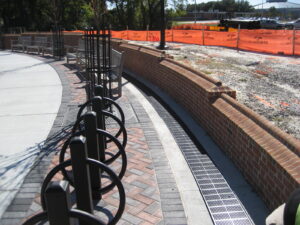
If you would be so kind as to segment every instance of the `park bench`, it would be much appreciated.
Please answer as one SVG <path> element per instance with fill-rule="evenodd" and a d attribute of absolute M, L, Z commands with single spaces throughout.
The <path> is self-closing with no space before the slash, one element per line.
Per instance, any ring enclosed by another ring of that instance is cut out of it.
<path fill-rule="evenodd" d="M 28 45 L 29 46 L 31 43 L 31 36 L 21 36 L 16 40 L 12 40 L 11 43 L 11 51 L 16 50 L 22 51 L 24 52 Z"/>
<path fill-rule="evenodd" d="M 109 81 L 109 85 L 111 85 L 112 90 L 111 94 L 115 97 L 121 97 L 122 95 L 122 77 L 124 61 L 124 55 L 123 53 L 111 48 L 110 51 L 110 64 L 111 70 L 108 74 L 107 72 L 108 77 L 107 78 Z M 85 59 L 86 58 L 82 57 L 78 59 L 77 64 L 81 69 L 83 69 L 85 65 Z M 99 48 L 100 52 L 100 58 L 101 68 L 103 72 L 105 69 L 102 65 L 103 61 L 102 45 L 101 44 Z M 97 63 L 96 59 L 94 63 L 95 65 L 93 66 L 97 67 Z M 101 79 L 105 79 L 103 76 Z M 95 56 L 96 58 L 96 54 L 95 52 Z M 95 78 L 98 79 L 98 77 Z M 116 94 L 117 96 L 114 95 Z"/>
<path fill-rule="evenodd" d="M 34 41 L 32 45 L 29 45 L 25 48 L 27 48 L 27 53 L 29 53 L 29 51 L 34 51 L 38 53 L 39 55 L 43 50 L 43 48 L 47 46 L 47 37 L 35 37 Z"/>
<path fill-rule="evenodd" d="M 71 61 L 75 61 L 78 66 L 80 62 L 85 56 L 85 52 L 84 54 L 85 49 L 84 42 L 82 39 L 79 39 L 78 42 L 78 46 L 66 46 L 67 52 L 66 57 L 68 65 Z"/>
<path fill-rule="evenodd" d="M 115 91 L 120 98 L 122 95 L 122 77 L 124 61 L 124 53 L 122 52 L 120 52 L 114 49 L 112 49 L 111 54 L 112 52 L 111 58 L 112 62 L 111 63 L 112 67 L 112 71 L 110 75 L 111 76 L 110 79 L 111 82 L 116 82 L 117 84 L 115 88 L 113 90 L 113 95 Z"/>

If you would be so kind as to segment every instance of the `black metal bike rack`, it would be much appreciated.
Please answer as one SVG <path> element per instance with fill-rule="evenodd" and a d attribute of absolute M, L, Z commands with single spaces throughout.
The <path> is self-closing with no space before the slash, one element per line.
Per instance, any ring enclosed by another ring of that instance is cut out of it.
<path fill-rule="evenodd" d="M 92 28 L 86 29 L 83 36 L 85 45 L 85 63 L 86 77 L 88 81 L 88 86 L 89 90 L 88 99 L 91 99 L 94 95 L 94 87 L 97 85 L 101 85 L 104 87 L 103 96 L 101 97 L 112 97 L 111 72 L 111 40 L 111 32 L 109 27 L 103 27 L 100 29 L 95 30 Z"/>
<path fill-rule="evenodd" d="M 42 212 L 30 218 L 22 224 L 25 225 L 31 225 L 38 224 L 41 222 L 48 220 L 51 225 L 72 225 L 79 224 L 73 219 L 79 219 L 80 224 L 99 225 L 104 225 L 105 223 L 101 221 L 98 217 L 84 211 L 76 209 L 71 209 L 69 185 L 67 181 L 56 181 L 50 182 L 45 192 L 45 199 L 47 211 Z"/>
<path fill-rule="evenodd" d="M 121 182 L 127 167 L 127 159 L 125 149 L 127 142 L 127 132 L 125 126 L 125 119 L 123 110 L 116 102 L 111 99 L 112 95 L 111 78 L 111 32 L 109 27 L 103 27 L 95 31 L 91 28 L 84 31 L 85 55 L 85 69 L 88 89 L 87 92 L 88 101 L 81 105 L 77 115 L 77 119 L 74 125 L 70 136 L 65 142 L 60 152 L 58 165 L 51 169 L 45 178 L 41 188 L 41 201 L 44 212 L 38 214 L 30 218 L 22 224 L 26 225 L 30 225 L 38 223 L 42 221 L 48 220 L 51 225 L 62 225 L 60 224 L 73 225 L 78 224 L 76 218 L 80 225 L 113 225 L 117 223 L 121 217 L 124 211 L 126 198 L 124 188 Z M 117 186 L 119 194 L 119 205 L 115 214 L 108 219 L 108 222 L 104 222 L 94 215 L 94 200 L 101 200 L 103 195 L 111 190 Z M 64 56 L 64 45 L 62 29 L 57 24 L 53 29 L 53 56 L 60 59 Z M 118 128 L 114 135 L 108 132 L 106 121 L 107 118 L 114 121 Z M 76 204 L 77 210 L 72 208 L 70 200 L 69 185 L 73 186 L 76 197 Z M 109 168 L 119 157 L 122 164 L 120 170 L 117 175 L 113 170 Z M 53 178 L 58 172 L 62 173 L 65 181 L 53 182 Z M 107 147 L 109 143 L 114 143 L 118 150 L 109 150 Z M 70 159 L 65 160 L 66 151 L 70 147 Z M 102 178 L 111 180 L 103 185 Z"/>
<path fill-rule="evenodd" d="M 123 144 L 114 136 L 108 132 L 97 128 L 97 117 L 95 112 L 89 111 L 79 119 L 75 125 L 80 123 L 81 120 L 83 120 L 85 125 L 85 129 L 77 132 L 73 132 L 71 136 L 65 142 L 60 152 L 59 159 L 60 164 L 63 164 L 65 161 L 65 157 L 66 151 L 71 142 L 72 138 L 81 135 L 85 136 L 87 140 L 87 151 L 88 157 L 96 160 L 107 165 L 109 165 L 116 161 L 121 155 L 122 163 L 121 169 L 118 175 L 118 179 L 122 179 L 126 171 L 127 165 L 127 159 L 126 155 L 125 148 L 127 141 L 127 134 L 126 130 L 120 121 L 116 118 L 116 120 L 122 128 L 122 131 L 124 135 Z M 91 178 L 94 177 L 93 189 L 96 197 L 99 191 L 98 182 L 100 174 L 98 170 L 91 170 Z M 108 139 L 116 145 L 118 150 L 115 154 L 110 153 L 112 152 L 107 152 L 103 145 L 106 139 Z M 66 171 L 64 168 L 61 170 L 65 178 L 65 179 L 69 181 L 71 185 L 74 185 L 73 176 L 73 171 Z M 101 194 L 105 193 L 112 189 L 115 186 L 111 184 L 105 187 L 100 190 Z M 109 112 L 103 112 L 106 114 L 110 114 Z M 99 139 L 100 135 L 103 139 Z M 109 158 L 105 156 L 110 156 Z"/>
<path fill-rule="evenodd" d="M 116 138 L 118 138 L 122 132 L 123 139 L 123 143 L 127 138 L 125 134 L 126 129 L 125 128 L 125 118 L 124 113 L 120 106 L 115 102 L 112 100 L 108 98 L 102 98 L 97 96 L 88 101 L 82 105 L 81 106 L 77 114 L 77 120 L 73 127 L 72 133 L 74 133 L 78 130 L 82 130 L 83 129 L 80 124 L 81 120 L 82 122 L 81 116 L 85 108 L 92 108 L 92 110 L 96 112 L 97 116 L 97 125 L 99 129 L 106 130 L 106 119 L 110 118 L 116 122 L 119 126 L 119 128 L 115 135 Z M 105 102 L 116 108 L 118 112 L 118 115 L 120 115 L 120 118 L 118 117 L 108 110 L 105 110 L 104 106 Z M 124 148 L 125 148 L 126 144 L 123 144 Z M 107 141 L 106 143 L 110 142 L 111 141 Z"/>
<path fill-rule="evenodd" d="M 90 179 L 95 178 L 95 174 L 91 176 L 91 170 L 97 171 L 99 175 L 100 171 L 102 171 L 108 175 L 113 182 L 105 187 L 101 187 L 101 179 L 97 180 L 98 195 L 100 195 L 113 188 L 117 187 L 119 194 L 119 206 L 114 216 L 109 221 L 106 225 L 113 225 L 117 223 L 121 217 L 125 208 L 125 203 L 126 199 L 125 195 L 125 191 L 119 177 L 106 165 L 92 158 L 88 158 L 87 145 L 87 139 L 82 136 L 72 137 L 70 143 L 71 157 L 72 158 L 56 166 L 49 172 L 45 178 L 41 188 L 41 201 L 44 212 L 32 217 L 25 222 L 24 225 L 31 225 L 43 220 L 47 219 L 54 224 L 70 224 L 70 217 L 78 218 L 81 224 L 106 224 L 92 214 L 94 211 L 92 193 L 93 195 L 93 182 L 95 186 L 95 182 Z M 50 182 L 59 171 L 63 171 L 65 168 L 72 166 L 73 172 L 73 180 L 72 180 L 76 196 L 76 204 L 78 210 L 70 209 L 71 205 L 68 197 L 66 193 L 68 188 L 69 182 Z"/>
<path fill-rule="evenodd" d="M 83 104 L 79 110 L 77 117 L 78 118 L 72 129 L 71 135 L 65 142 L 60 152 L 59 161 L 60 163 L 49 172 L 42 185 L 41 192 L 41 200 L 42 206 L 45 211 L 27 220 L 24 224 L 30 225 L 46 219 L 55 225 L 63 223 L 73 225 L 72 221 L 70 217 L 79 219 L 80 225 L 91 224 L 106 224 L 111 225 L 116 224 L 121 217 L 125 207 L 125 193 L 121 181 L 125 173 L 127 166 L 127 159 L 125 149 L 127 142 L 127 133 L 124 125 L 125 121 L 124 114 L 120 106 L 109 98 L 96 96 Z M 76 195 L 76 200 L 77 210 L 65 207 L 70 203 L 62 203 L 62 198 L 55 203 L 65 208 L 60 210 L 63 215 L 58 217 L 58 213 L 54 206 L 55 204 L 53 198 L 47 196 L 48 191 L 52 192 L 51 185 L 51 181 L 58 172 L 62 172 L 64 179 L 68 181 L 68 185 L 73 185 Z M 93 200 L 101 200 L 102 196 L 114 188 L 117 187 L 119 194 L 119 207 L 113 218 L 107 223 L 105 223 L 93 215 Z M 119 126 L 118 132 L 114 135 L 106 131 L 105 116 L 113 119 Z M 118 175 L 112 170 L 108 166 L 115 162 L 120 156 L 122 164 Z M 104 105 L 115 106 L 119 112 L 121 118 L 119 118 L 107 110 L 110 108 Z M 107 151 L 107 144 L 110 142 L 114 143 L 118 149 L 114 153 Z M 71 159 L 65 160 L 65 154 L 68 147 L 70 147 Z M 101 180 L 103 177 L 112 181 L 103 187 Z M 83 116 L 82 114 L 85 108 L 89 109 Z M 118 139 L 122 133 L 122 139 L 121 143 Z M 80 122 L 84 122 L 84 126 L 80 127 Z M 72 170 L 67 170 L 68 167 L 72 167 Z"/>

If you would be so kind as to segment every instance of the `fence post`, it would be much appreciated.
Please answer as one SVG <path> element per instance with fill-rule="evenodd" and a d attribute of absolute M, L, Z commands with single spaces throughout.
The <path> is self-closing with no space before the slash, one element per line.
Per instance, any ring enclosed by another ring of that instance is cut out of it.
<path fill-rule="evenodd" d="M 237 42 L 236 46 L 238 53 L 239 51 L 239 46 L 240 32 L 240 23 L 238 26 L 237 40 Z"/>
<path fill-rule="evenodd" d="M 97 131 L 97 117 L 95 112 L 91 111 L 89 111 L 84 115 L 85 133 L 86 140 L 87 146 L 87 151 L 88 157 L 94 159 L 98 161 L 100 161 L 99 152 L 99 147 Z M 92 166 L 89 167 L 90 171 L 90 176 L 92 192 L 93 199 L 101 199 L 101 192 L 100 194 L 99 190 L 101 187 L 101 174 L 99 169 Z"/>
<path fill-rule="evenodd" d="M 172 42 L 174 42 L 174 30 L 172 25 Z"/>
<path fill-rule="evenodd" d="M 99 85 L 96 85 L 94 89 L 95 93 L 95 96 L 104 97 L 104 90 L 103 86 Z"/>
<path fill-rule="evenodd" d="M 69 211 L 71 207 L 70 199 L 69 186 L 68 182 L 66 181 L 53 181 L 55 182 L 51 182 L 45 192 L 45 197 L 47 208 L 48 217 L 50 225 L 62 225 L 60 224 L 69 225 L 75 225 L 74 220 L 69 218 Z"/>
<path fill-rule="evenodd" d="M 150 41 L 148 40 L 149 32 L 149 25 L 147 25 L 147 30 L 146 41 Z"/>
<path fill-rule="evenodd" d="M 293 35 L 292 46 L 293 44 L 292 49 L 292 55 L 295 56 L 295 42 L 296 36 L 295 38 L 296 32 L 295 26 L 294 25 L 293 31 Z"/>
<path fill-rule="evenodd" d="M 202 23 L 202 42 L 204 47 L 205 43 L 204 38 L 205 37 L 204 32 L 204 25 Z"/>
<path fill-rule="evenodd" d="M 87 212 L 93 214 L 93 209 L 91 189 L 91 185 L 89 171 L 89 167 L 86 161 L 87 157 L 86 144 L 86 139 L 82 136 L 79 136 L 72 138 L 70 143 L 71 157 L 72 165 L 74 180 L 74 184 L 77 202 L 77 208 Z"/>

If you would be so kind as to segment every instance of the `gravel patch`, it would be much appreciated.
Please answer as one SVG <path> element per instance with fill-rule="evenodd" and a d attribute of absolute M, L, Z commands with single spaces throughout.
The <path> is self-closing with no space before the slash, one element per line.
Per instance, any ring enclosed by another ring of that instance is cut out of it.
<path fill-rule="evenodd" d="M 281 129 L 299 139 L 300 139 L 300 59 L 295 57 L 280 56 L 240 51 L 221 47 L 192 45 L 177 43 L 168 43 L 169 49 L 165 52 L 174 57 L 174 60 L 189 66 L 221 81 L 224 85 L 228 86 L 237 91 L 237 100 L 250 108 L 259 114 L 265 117 Z M 139 44 L 150 47 L 156 47 L 158 44 L 154 42 L 144 42 L 130 41 L 129 43 Z"/>

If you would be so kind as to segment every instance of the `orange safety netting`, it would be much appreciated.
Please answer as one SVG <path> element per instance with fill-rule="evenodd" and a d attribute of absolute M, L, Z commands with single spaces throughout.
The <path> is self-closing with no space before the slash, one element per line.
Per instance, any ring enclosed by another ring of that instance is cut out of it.
<path fill-rule="evenodd" d="M 167 42 L 176 42 L 192 44 L 215 46 L 221 46 L 266 53 L 290 55 L 300 55 L 300 31 L 286 30 L 241 30 L 239 31 L 233 29 L 227 32 L 200 30 L 165 30 L 165 37 Z M 121 39 L 141 41 L 160 41 L 160 31 L 140 31 L 127 30 L 123 31 L 111 31 L 112 37 Z M 82 31 L 72 31 L 75 32 L 84 32 Z"/>
<path fill-rule="evenodd" d="M 293 31 L 287 30 L 241 30 L 240 32 L 239 39 L 238 48 L 245 50 L 277 54 L 282 54 L 291 55 L 293 48 Z"/>
<path fill-rule="evenodd" d="M 173 30 L 173 41 L 176 42 L 186 43 L 193 44 L 202 44 L 202 31 L 198 30 Z"/>
<path fill-rule="evenodd" d="M 233 47 L 233 48 L 237 47 L 237 40 L 238 34 L 233 32 L 227 32 L 209 31 L 204 31 L 204 39 L 202 43 L 203 45 L 216 46 Z"/>

